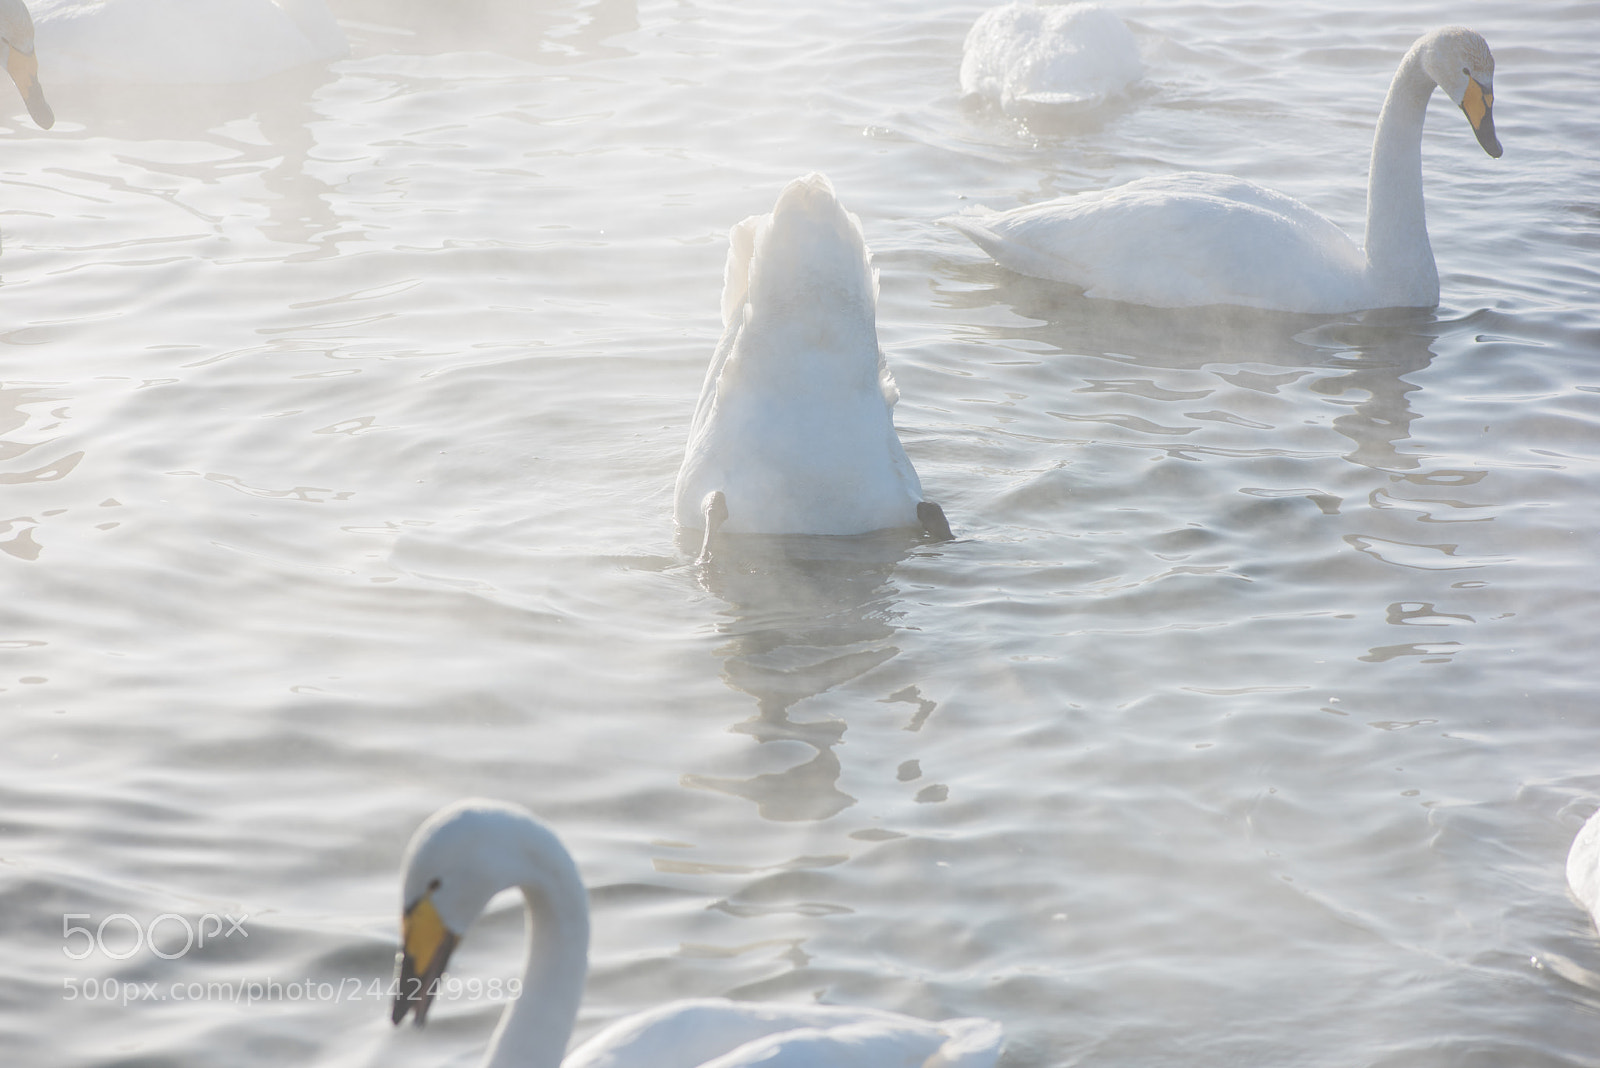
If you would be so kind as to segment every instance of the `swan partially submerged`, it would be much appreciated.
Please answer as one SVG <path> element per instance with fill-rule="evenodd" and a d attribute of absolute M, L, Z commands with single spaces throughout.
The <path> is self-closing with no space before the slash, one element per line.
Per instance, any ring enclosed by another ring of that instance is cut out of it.
<path fill-rule="evenodd" d="M 749 217 L 731 229 L 722 300 L 724 331 L 705 378 L 676 485 L 675 516 L 680 527 L 705 533 L 703 557 L 717 534 L 797 534 L 850 535 L 897 528 L 923 529 L 937 537 L 951 536 L 940 506 L 923 500 L 920 481 L 894 429 L 891 408 L 899 396 L 878 344 L 875 321 L 878 283 L 858 220 L 843 209 L 826 177 L 814 173 L 787 184 L 771 213 Z"/>
<path fill-rule="evenodd" d="M 50 66 L 53 78 L 65 82 L 98 82 L 164 85 L 237 83 L 259 80 L 295 67 L 342 57 L 349 51 L 345 37 L 322 0 L 32 0 L 39 47 Z"/>
<path fill-rule="evenodd" d="M 1380 307 L 1431 307 L 1439 303 L 1439 278 L 1426 228 L 1421 171 L 1421 138 L 1428 99 L 1437 86 L 1463 111 L 1481 146 L 1493 158 L 1502 155 L 1492 116 L 1494 59 L 1482 37 L 1469 29 L 1443 28 L 1419 38 L 1401 61 L 1378 120 L 1371 157 L 1365 243 L 1358 247 L 1338 226 L 1298 201 L 1236 177 L 1194 172 L 1146 178 L 1110 190 L 1073 195 L 1000 213 L 958 215 L 942 220 L 971 238 L 1003 266 L 1023 274 L 1073 284 L 1090 296 L 1161 307 L 1227 304 L 1295 312 L 1333 313 Z"/>
<path fill-rule="evenodd" d="M 999 1025 L 975 1017 L 934 1023 L 883 1011 L 833 1006 L 744 1003 L 712 998 L 678 1001 L 614 1022 L 567 1055 L 566 1049 L 582 997 L 589 942 L 588 895 L 573 860 L 553 833 L 520 806 L 467 799 L 436 812 L 414 834 L 403 863 L 403 912 L 398 991 L 391 1018 L 397 1025 L 410 1013 L 421 1025 L 452 951 L 491 898 L 503 889 L 519 888 L 524 896 L 529 934 L 521 992 L 502 1015 L 482 1064 L 489 1068 L 895 1068 L 993 1068 L 1002 1043 Z"/>
<path fill-rule="evenodd" d="M 1111 11 L 1091 3 L 1037 5 L 1031 2 L 1014 2 L 988 10 L 976 20 L 964 41 L 960 78 L 963 95 L 990 99 L 1010 114 L 1027 114 L 1036 110 L 1092 107 L 1122 93 L 1144 74 L 1137 44 L 1124 23 Z"/>
<path fill-rule="evenodd" d="M 41 128 L 48 129 L 54 124 L 54 114 L 44 95 L 38 77 L 38 64 L 35 49 L 35 29 L 29 10 L 21 0 L 0 0 L 0 47 L 4 48 L 6 69 L 17 86 L 31 117 Z"/>

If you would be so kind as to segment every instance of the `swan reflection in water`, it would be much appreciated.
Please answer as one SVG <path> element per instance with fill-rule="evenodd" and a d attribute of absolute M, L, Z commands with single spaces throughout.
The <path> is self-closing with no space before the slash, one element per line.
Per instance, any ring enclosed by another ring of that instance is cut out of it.
<path fill-rule="evenodd" d="M 898 656 L 899 590 L 892 578 L 896 566 L 925 542 L 916 535 L 897 531 L 855 536 L 748 535 L 727 537 L 710 561 L 697 565 L 704 588 L 728 604 L 716 629 L 726 639 L 716 651 L 724 660 L 723 679 L 729 686 L 756 698 L 756 714 L 731 728 L 760 742 L 797 742 L 814 750 L 814 756 L 790 768 L 742 779 L 693 774 L 683 776 L 684 785 L 719 791 L 755 802 L 763 818 L 784 821 L 828 819 L 857 800 L 837 787 L 841 766 L 835 750 L 850 724 L 836 715 L 796 719 L 790 714 L 798 704 L 846 685 Z M 882 700 L 910 700 L 919 707 L 910 725 L 919 728 L 931 705 L 901 691 Z M 698 531 L 681 533 L 680 548 L 690 555 L 697 546 Z"/>

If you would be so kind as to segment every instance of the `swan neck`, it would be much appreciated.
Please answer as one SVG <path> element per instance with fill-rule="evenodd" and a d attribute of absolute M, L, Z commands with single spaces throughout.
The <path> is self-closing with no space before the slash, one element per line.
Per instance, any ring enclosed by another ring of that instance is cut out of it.
<path fill-rule="evenodd" d="M 559 1068 L 577 1017 L 586 976 L 589 939 L 588 895 L 569 859 L 565 870 L 523 885 L 528 938 L 521 992 L 503 1014 L 486 1054 L 483 1068 Z"/>
<path fill-rule="evenodd" d="M 1420 47 L 1414 46 L 1402 60 L 1384 102 L 1375 133 L 1370 167 L 1365 248 L 1369 272 L 1391 306 L 1436 304 L 1438 297 L 1438 277 L 1426 225 L 1421 166 L 1421 140 L 1427 104 L 1436 83 L 1422 67 Z"/>

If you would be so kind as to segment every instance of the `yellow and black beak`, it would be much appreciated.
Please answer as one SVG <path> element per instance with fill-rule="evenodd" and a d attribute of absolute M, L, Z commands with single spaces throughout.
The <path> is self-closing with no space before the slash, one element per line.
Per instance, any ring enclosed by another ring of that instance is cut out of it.
<path fill-rule="evenodd" d="M 46 101 L 37 76 L 38 66 L 36 56 L 31 52 L 24 53 L 13 47 L 7 47 L 6 68 L 16 83 L 31 116 L 41 128 L 49 129 L 55 121 L 52 109 Z"/>
<path fill-rule="evenodd" d="M 1493 93 L 1475 79 L 1469 77 L 1467 87 L 1461 103 L 1461 107 L 1473 129 L 1480 144 L 1490 157 L 1499 158 L 1503 151 L 1496 135 L 1492 113 Z"/>
<path fill-rule="evenodd" d="M 446 926 L 432 902 L 431 890 L 405 910 L 402 922 L 402 947 L 396 961 L 398 986 L 392 1012 L 392 1022 L 397 1025 L 413 1010 L 416 1024 L 422 1026 L 449 958 L 460 938 Z"/>

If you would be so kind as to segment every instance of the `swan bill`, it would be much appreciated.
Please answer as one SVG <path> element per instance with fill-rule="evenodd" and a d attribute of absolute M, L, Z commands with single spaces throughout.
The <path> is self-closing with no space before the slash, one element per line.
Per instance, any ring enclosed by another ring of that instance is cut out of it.
<path fill-rule="evenodd" d="M 1491 158 L 1500 158 L 1503 151 L 1496 135 L 1492 114 L 1493 94 L 1479 83 L 1475 78 L 1469 78 L 1461 106 L 1480 144 Z"/>
<path fill-rule="evenodd" d="M 38 64 L 35 54 L 22 52 L 14 47 L 9 47 L 6 62 L 6 67 L 23 98 L 30 115 L 41 128 L 48 129 L 53 126 L 55 119 L 52 109 L 45 99 L 42 88 L 37 77 Z"/>
<path fill-rule="evenodd" d="M 397 1025 L 413 1010 L 416 1024 L 422 1026 L 449 958 L 460 938 L 446 926 L 432 902 L 431 891 L 406 910 L 402 922 L 402 950 L 397 955 L 397 987 L 391 1022 Z"/>

